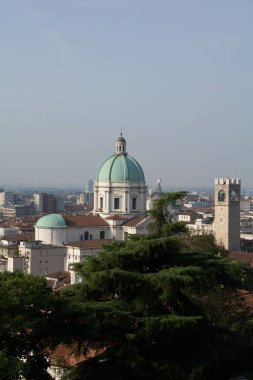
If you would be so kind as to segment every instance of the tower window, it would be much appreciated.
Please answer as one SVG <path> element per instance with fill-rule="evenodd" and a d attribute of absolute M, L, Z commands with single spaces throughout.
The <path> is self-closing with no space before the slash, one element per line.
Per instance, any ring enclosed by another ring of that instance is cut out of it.
<path fill-rule="evenodd" d="M 136 208 L 136 198 L 132 198 L 132 209 L 135 210 Z"/>
<path fill-rule="evenodd" d="M 87 231 L 85 231 L 84 236 L 84 240 L 89 240 L 89 232 Z"/>
<path fill-rule="evenodd" d="M 100 197 L 100 209 L 103 209 L 103 197 Z"/>
<path fill-rule="evenodd" d="M 223 202 L 225 199 L 225 194 L 224 190 L 220 190 L 218 194 L 218 201 Z"/>
<path fill-rule="evenodd" d="M 119 208 L 120 199 L 118 198 L 114 198 L 114 210 L 118 210 L 120 207 Z"/>

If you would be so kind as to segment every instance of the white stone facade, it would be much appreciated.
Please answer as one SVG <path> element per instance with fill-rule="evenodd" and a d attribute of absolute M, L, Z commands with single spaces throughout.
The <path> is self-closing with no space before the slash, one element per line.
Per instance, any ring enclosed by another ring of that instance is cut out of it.
<path fill-rule="evenodd" d="M 61 246 L 70 242 L 76 241 L 87 240 L 100 240 L 102 235 L 104 239 L 113 239 L 112 232 L 109 227 L 102 226 L 98 227 L 86 226 L 88 227 L 77 227 L 47 228 L 41 228 L 35 227 L 35 240 L 40 240 L 46 244 L 51 244 L 57 246 Z"/>
<path fill-rule="evenodd" d="M 116 183 L 100 182 L 94 186 L 94 212 L 98 213 L 102 216 L 107 216 L 111 214 L 123 214 L 131 216 L 138 214 L 143 214 L 146 210 L 146 187 L 145 183 L 128 183 L 130 182 Z M 119 201 L 115 202 L 115 199 L 119 199 Z"/>

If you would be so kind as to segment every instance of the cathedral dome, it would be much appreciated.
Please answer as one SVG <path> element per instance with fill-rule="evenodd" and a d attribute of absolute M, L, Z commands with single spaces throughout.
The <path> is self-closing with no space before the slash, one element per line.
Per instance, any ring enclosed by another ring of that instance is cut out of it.
<path fill-rule="evenodd" d="M 123 182 L 145 182 L 144 174 L 142 169 L 138 162 L 126 152 L 126 141 L 121 132 L 120 137 L 116 141 L 115 151 L 114 155 L 110 156 L 102 165 L 99 170 L 96 179 L 97 183 L 102 182 L 116 182 L 114 183 Z"/>
<path fill-rule="evenodd" d="M 102 182 L 145 182 L 145 179 L 143 171 L 139 163 L 133 158 L 126 153 L 120 154 L 115 154 L 109 157 L 102 165 L 97 175 L 96 179 L 97 183 Z"/>
<path fill-rule="evenodd" d="M 64 218 L 59 214 L 50 214 L 40 218 L 37 222 L 35 226 L 41 228 L 59 228 L 66 227 L 66 224 Z"/>
<path fill-rule="evenodd" d="M 137 161 L 126 152 L 126 141 L 121 132 L 120 136 L 116 141 L 114 154 L 107 158 L 101 166 L 97 174 L 94 189 L 94 213 L 98 213 L 102 215 L 119 214 L 130 215 L 130 216 L 143 214 L 146 210 L 146 191 L 147 191 L 143 169 Z"/>

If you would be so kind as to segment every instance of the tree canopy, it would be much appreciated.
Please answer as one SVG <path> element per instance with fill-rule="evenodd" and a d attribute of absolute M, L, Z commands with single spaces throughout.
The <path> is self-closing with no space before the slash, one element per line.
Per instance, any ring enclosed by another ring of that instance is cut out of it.
<path fill-rule="evenodd" d="M 240 289 L 253 289 L 253 270 L 246 265 L 220 256 L 221 247 L 217 245 L 213 236 L 199 236 L 191 237 L 186 234 L 185 226 L 174 221 L 169 207 L 185 196 L 185 192 L 162 194 L 150 212 L 153 222 L 150 236 L 135 237 L 126 241 L 116 241 L 104 247 L 104 251 L 97 257 L 89 257 L 76 268 L 82 276 L 83 282 L 68 289 L 63 293 L 64 304 L 68 304 L 68 312 L 64 308 L 65 333 L 71 325 L 70 333 L 65 335 L 65 343 L 76 343 L 77 352 L 84 354 L 92 347 L 98 354 L 76 366 L 68 373 L 68 378 L 73 380 L 98 378 L 119 380 L 142 379 L 158 379 L 179 380 L 224 379 L 226 375 L 243 366 L 242 356 L 253 351 L 253 346 L 248 337 L 252 337 L 252 314 L 240 292 Z"/>
<path fill-rule="evenodd" d="M 153 218 L 153 222 L 150 225 L 151 234 L 157 237 L 166 236 L 180 232 L 186 232 L 185 223 L 175 222 L 175 217 L 172 212 L 172 208 L 182 200 L 186 196 L 187 192 L 183 191 L 179 191 L 181 192 L 161 193 L 157 199 L 155 199 L 154 204 L 152 209 L 147 212 Z"/>
<path fill-rule="evenodd" d="M 46 371 L 49 365 L 47 358 L 47 347 L 54 336 L 53 331 L 53 313 L 56 303 L 56 299 L 50 290 L 47 288 L 45 279 L 28 275 L 24 275 L 18 272 L 13 273 L 3 272 L 0 275 L 0 378 L 4 380 L 11 380 L 20 379 L 22 375 L 25 379 L 38 380 L 51 378 Z"/>
<path fill-rule="evenodd" d="M 78 342 L 78 352 L 86 353 L 89 347 L 96 348 L 101 353 L 76 367 L 69 375 L 69 379 L 91 379 L 95 377 L 106 379 L 174 379 L 172 380 L 210 378 L 218 368 L 223 379 L 223 361 L 236 360 L 239 348 L 245 343 L 244 334 L 246 330 L 251 333 L 251 323 L 249 311 L 238 291 L 241 288 L 252 288 L 252 269 L 237 262 L 216 256 L 210 253 L 197 253 L 181 252 L 179 239 L 172 237 L 152 239 L 146 238 L 139 241 L 116 242 L 105 247 L 104 252 L 97 257 L 89 257 L 83 264 L 79 265 L 79 270 L 83 277 L 83 283 L 67 290 L 63 296 L 71 306 L 72 312 L 65 321 L 73 327 L 68 339 Z"/>

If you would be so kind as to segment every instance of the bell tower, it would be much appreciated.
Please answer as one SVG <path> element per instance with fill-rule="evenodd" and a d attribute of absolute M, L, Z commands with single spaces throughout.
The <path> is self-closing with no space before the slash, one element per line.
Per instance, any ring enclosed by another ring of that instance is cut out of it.
<path fill-rule="evenodd" d="M 241 186 L 241 180 L 238 178 L 235 179 L 231 178 L 215 178 L 215 212 L 214 227 L 215 235 L 217 243 L 222 243 L 228 252 L 235 251 L 240 251 L 240 208 Z"/>

